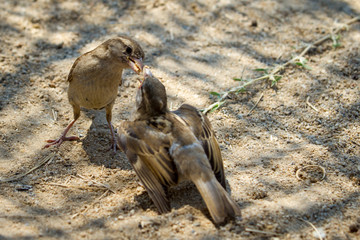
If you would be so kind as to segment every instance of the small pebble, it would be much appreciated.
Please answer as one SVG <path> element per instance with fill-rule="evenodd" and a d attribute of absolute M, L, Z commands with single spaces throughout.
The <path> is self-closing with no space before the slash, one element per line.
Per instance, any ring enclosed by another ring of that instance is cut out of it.
<path fill-rule="evenodd" d="M 190 213 L 189 213 L 185 215 L 186 219 L 188 219 L 190 221 L 194 221 L 194 216 Z"/>
<path fill-rule="evenodd" d="M 360 225 L 358 224 L 353 224 L 349 226 L 349 231 L 350 233 L 354 233 L 359 231 Z"/>
<path fill-rule="evenodd" d="M 30 185 L 17 184 L 15 187 L 16 190 L 19 191 L 27 191 L 32 190 L 32 186 Z"/>
<path fill-rule="evenodd" d="M 199 222 L 194 222 L 193 225 L 194 227 L 198 227 L 202 224 Z"/>
<path fill-rule="evenodd" d="M 130 86 L 130 82 L 128 81 L 127 81 L 123 83 L 124 87 L 128 88 Z"/>
<path fill-rule="evenodd" d="M 257 27 L 258 25 L 258 24 L 257 20 L 252 20 L 251 23 L 251 25 L 249 26 L 253 27 Z"/>

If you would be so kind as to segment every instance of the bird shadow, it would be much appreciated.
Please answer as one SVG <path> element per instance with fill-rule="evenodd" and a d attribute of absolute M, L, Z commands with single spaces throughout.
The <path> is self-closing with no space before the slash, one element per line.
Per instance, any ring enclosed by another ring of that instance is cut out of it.
<path fill-rule="evenodd" d="M 110 130 L 106 121 L 105 112 L 104 110 L 84 110 L 85 115 L 93 120 L 89 128 L 88 128 L 84 138 L 82 140 L 82 147 L 88 157 L 90 162 L 93 164 L 113 169 L 118 168 L 122 170 L 132 170 L 131 166 L 128 161 L 124 153 L 119 149 L 114 153 L 112 146 L 113 140 L 111 136 Z"/>

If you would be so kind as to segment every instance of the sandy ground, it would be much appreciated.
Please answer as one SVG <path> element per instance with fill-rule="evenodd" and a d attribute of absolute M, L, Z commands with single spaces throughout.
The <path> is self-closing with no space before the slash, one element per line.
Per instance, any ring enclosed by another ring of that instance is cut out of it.
<path fill-rule="evenodd" d="M 16 181 L 0 183 L 0 239 L 262 239 L 317 239 L 319 233 L 323 239 L 360 239 L 360 124 L 359 74 L 360 70 L 360 23 L 353 24 L 340 38 L 341 47 L 333 48 L 330 40 L 307 54 L 309 69 L 291 66 L 281 73 L 284 77 L 273 87 L 266 81 L 253 84 L 243 93 L 230 95 L 223 107 L 208 115 L 216 132 L 222 150 L 228 183 L 233 198 L 241 207 L 243 220 L 216 228 L 212 222 L 205 206 L 195 187 L 190 184 L 182 184 L 170 191 L 173 211 L 160 216 L 122 152 L 112 154 L 109 150 L 111 139 L 103 111 L 84 110 L 71 132 L 82 139 L 77 142 L 66 142 L 61 147 L 41 150 L 47 139 L 56 138 L 72 118 L 72 110 L 68 102 L 66 77 L 75 58 L 110 37 L 123 34 L 133 37 L 142 45 L 146 53 L 146 63 L 167 88 L 170 109 L 175 109 L 183 103 L 188 103 L 202 109 L 216 101 L 208 92 L 221 92 L 239 84 L 233 77 L 248 79 L 260 76 L 253 68 L 268 68 L 289 60 L 298 48 L 329 33 L 329 29 L 360 14 L 360 0 L 318 0 L 160 1 L 63 1 L 57 0 L 9 1 L 1 0 L 0 5 L 0 178 L 5 179 L 25 173 L 48 156 L 53 157 L 46 164 Z M 128 70 L 123 75 L 124 83 L 120 88 L 113 115 L 114 126 L 129 118 L 133 108 L 138 76 Z M 247 114 L 261 96 L 263 96 L 254 110 Z M 326 176 L 323 180 L 321 167 L 325 170 Z M 300 169 L 300 180 L 295 173 Z"/>

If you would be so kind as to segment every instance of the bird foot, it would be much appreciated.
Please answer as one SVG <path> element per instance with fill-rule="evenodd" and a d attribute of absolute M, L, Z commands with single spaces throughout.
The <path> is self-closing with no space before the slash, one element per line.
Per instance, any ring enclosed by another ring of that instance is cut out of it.
<path fill-rule="evenodd" d="M 119 148 L 119 150 L 121 149 L 117 146 L 117 142 L 115 138 L 112 142 L 112 144 L 111 144 L 109 149 L 107 150 L 111 151 L 112 149 L 113 153 L 117 154 L 116 153 Z"/>
<path fill-rule="evenodd" d="M 79 137 L 75 136 L 68 137 L 62 136 L 60 138 L 53 140 L 47 140 L 45 141 L 49 143 L 50 144 L 46 144 L 43 148 L 44 149 L 54 145 L 58 147 L 59 146 L 65 141 L 73 141 L 80 140 Z"/>

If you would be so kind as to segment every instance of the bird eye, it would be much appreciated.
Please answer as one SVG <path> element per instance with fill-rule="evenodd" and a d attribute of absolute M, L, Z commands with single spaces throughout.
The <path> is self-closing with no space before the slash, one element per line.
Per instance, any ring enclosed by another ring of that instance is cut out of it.
<path fill-rule="evenodd" d="M 127 54 L 131 54 L 133 50 L 132 49 L 131 47 L 126 47 L 126 52 Z"/>

